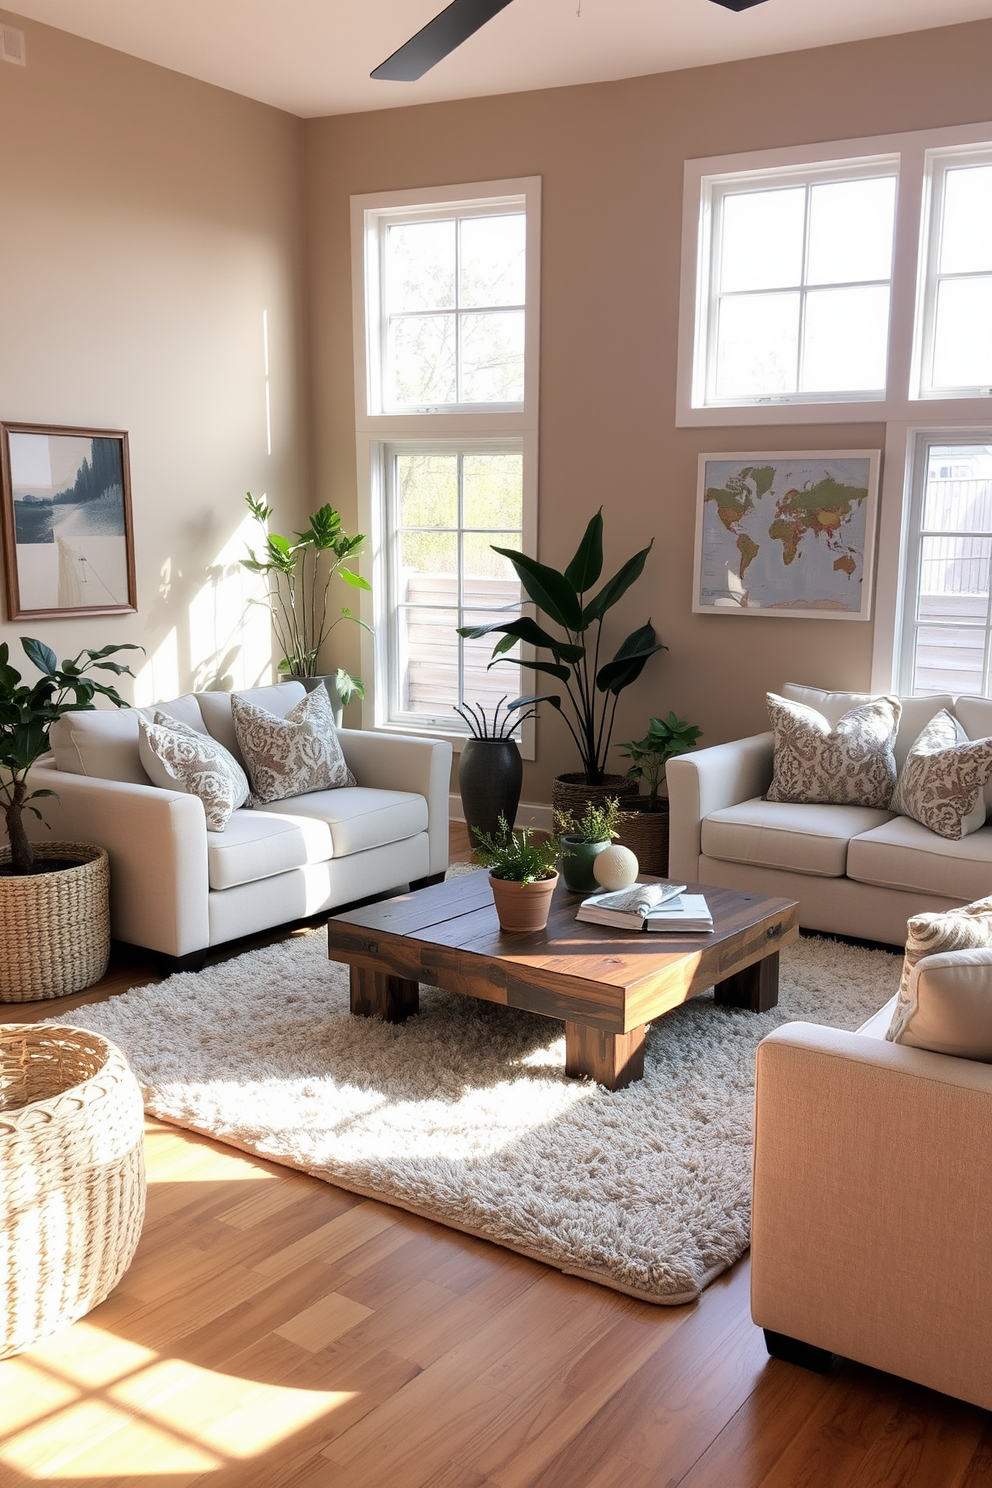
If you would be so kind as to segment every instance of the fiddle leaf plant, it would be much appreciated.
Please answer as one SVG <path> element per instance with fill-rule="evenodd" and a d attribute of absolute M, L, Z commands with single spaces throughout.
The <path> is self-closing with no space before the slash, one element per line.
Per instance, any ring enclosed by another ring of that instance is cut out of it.
<path fill-rule="evenodd" d="M 550 677 L 563 684 L 564 693 L 527 694 L 510 704 L 511 709 L 546 702 L 562 715 L 578 749 L 588 785 L 603 783 L 619 694 L 639 677 L 649 657 L 666 648 L 658 640 L 650 620 L 627 636 L 610 660 L 601 660 L 603 619 L 641 575 L 654 541 L 627 560 L 609 580 L 593 593 L 603 570 L 603 521 L 601 508 L 589 522 L 572 560 L 562 573 L 514 549 L 492 547 L 512 564 L 529 599 L 564 634 L 554 635 L 527 614 L 508 621 L 458 629 L 458 634 L 471 640 L 493 633 L 499 635 L 490 665 L 511 660 L 506 654 L 521 641 L 551 655 L 549 660 L 512 660 L 513 664 Z"/>
<path fill-rule="evenodd" d="M 23 814 L 26 809 L 42 820 L 40 811 L 30 803 L 41 797 L 57 797 L 57 793 L 47 789 L 28 792 L 27 776 L 31 766 L 48 750 L 51 725 L 68 713 L 93 709 L 95 696 L 105 696 L 118 709 L 130 706 L 112 686 L 89 675 L 95 670 L 134 676 L 127 665 L 107 659 L 121 651 L 144 649 L 129 643 L 82 651 L 74 658 L 59 663 L 53 650 L 36 639 L 21 637 L 21 645 L 26 656 L 43 675 L 32 686 L 22 682 L 21 674 L 10 664 L 8 643 L 0 643 L 0 795 L 10 847 L 12 874 L 29 874 L 35 870 L 35 854 L 24 828 Z"/>
<path fill-rule="evenodd" d="M 658 811 L 661 807 L 659 788 L 664 779 L 668 760 L 691 750 L 701 736 L 702 730 L 683 719 L 679 719 L 673 710 L 666 719 L 650 718 L 647 735 L 639 741 L 630 741 L 620 746 L 624 756 L 634 761 L 627 773 L 628 778 L 646 782 L 648 788 L 648 811 Z"/>

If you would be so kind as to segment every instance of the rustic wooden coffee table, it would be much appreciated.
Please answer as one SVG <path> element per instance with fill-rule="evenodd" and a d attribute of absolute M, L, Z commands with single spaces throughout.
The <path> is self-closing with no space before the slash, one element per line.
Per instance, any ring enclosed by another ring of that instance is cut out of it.
<path fill-rule="evenodd" d="M 590 1077 L 614 1091 L 642 1077 L 646 1024 L 713 985 L 718 1004 L 764 1011 L 777 1003 L 779 949 L 798 939 L 798 904 L 710 886 L 688 886 L 705 894 L 715 923 L 712 933 L 680 936 L 619 930 L 575 921 L 581 897 L 557 886 L 547 930 L 532 934 L 501 933 L 486 872 L 478 872 L 329 919 L 328 957 L 350 965 L 351 1013 L 399 1023 L 418 1011 L 420 981 L 476 998 L 565 1021 L 567 1075 Z"/>

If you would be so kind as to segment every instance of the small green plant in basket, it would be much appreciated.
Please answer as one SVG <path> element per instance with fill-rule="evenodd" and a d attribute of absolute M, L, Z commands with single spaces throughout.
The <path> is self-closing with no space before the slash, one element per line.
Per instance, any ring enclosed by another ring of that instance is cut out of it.
<path fill-rule="evenodd" d="M 646 782 L 648 789 L 646 810 L 657 811 L 663 809 L 658 790 L 664 780 L 668 760 L 691 750 L 702 735 L 702 730 L 680 718 L 672 710 L 667 719 L 651 718 L 647 734 L 641 741 L 629 741 L 621 746 L 622 755 L 634 761 L 627 773 L 628 778 Z"/>

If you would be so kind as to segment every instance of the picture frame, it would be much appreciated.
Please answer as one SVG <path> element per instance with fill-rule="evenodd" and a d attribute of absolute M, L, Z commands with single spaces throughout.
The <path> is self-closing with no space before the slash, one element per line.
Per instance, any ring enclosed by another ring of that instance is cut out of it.
<path fill-rule="evenodd" d="M 877 450 L 834 450 L 763 453 L 721 453 L 699 455 L 692 612 L 792 619 L 870 620 L 871 616 L 881 452 Z"/>
<path fill-rule="evenodd" d="M 128 439 L 127 431 L 8 422 L 0 422 L 0 530 L 3 542 L 7 618 L 36 620 L 136 612 L 137 605 Z"/>

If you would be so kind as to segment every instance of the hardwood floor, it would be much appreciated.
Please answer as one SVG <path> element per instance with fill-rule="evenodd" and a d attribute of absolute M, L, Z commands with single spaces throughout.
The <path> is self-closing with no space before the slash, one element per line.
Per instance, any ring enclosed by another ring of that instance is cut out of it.
<path fill-rule="evenodd" d="M 984 1488 L 992 1483 L 992 1415 L 846 1362 L 822 1377 L 770 1359 L 749 1317 L 747 1260 L 710 1287 L 696 1305 L 669 1309 L 639 1303 L 477 1240 L 164 1124 L 148 1122 L 149 1213 L 137 1257 L 116 1293 L 89 1316 L 47 1343 L 0 1365 L 0 1485 L 141 1485 L 145 1488 L 499 1488 L 904 1488 Z M 42 1018 L 155 978 L 153 961 L 121 955 L 97 989 L 54 1003 L 0 1009 L 3 1022 Z M 467 857 L 464 829 L 454 827 L 453 855 Z"/>

